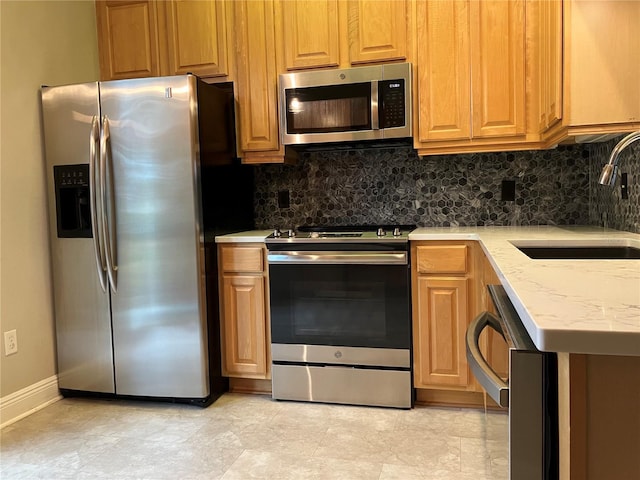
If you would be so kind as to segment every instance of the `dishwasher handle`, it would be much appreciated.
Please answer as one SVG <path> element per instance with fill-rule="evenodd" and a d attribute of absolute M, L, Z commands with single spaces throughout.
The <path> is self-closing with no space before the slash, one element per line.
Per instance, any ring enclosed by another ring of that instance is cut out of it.
<path fill-rule="evenodd" d="M 479 382 L 492 399 L 501 407 L 509 407 L 509 385 L 496 373 L 483 356 L 479 346 L 479 339 L 483 330 L 488 327 L 493 329 L 504 338 L 504 334 L 500 322 L 496 316 L 489 312 L 481 312 L 470 324 L 466 333 L 466 354 L 469 365 L 474 375 Z"/>

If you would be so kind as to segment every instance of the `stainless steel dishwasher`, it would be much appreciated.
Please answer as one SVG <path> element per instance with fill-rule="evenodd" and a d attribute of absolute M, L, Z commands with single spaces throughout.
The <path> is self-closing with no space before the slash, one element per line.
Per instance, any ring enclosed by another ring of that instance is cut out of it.
<path fill-rule="evenodd" d="M 538 351 L 502 285 L 490 285 L 487 289 L 499 315 L 484 311 L 470 323 L 466 336 L 467 357 L 472 373 L 494 401 L 503 407 L 509 407 L 509 478 L 513 480 L 554 480 L 559 478 L 558 442 L 557 357 L 555 353 Z M 480 335 L 486 327 L 493 329 L 505 339 L 509 348 L 509 377 L 507 382 L 500 378 L 482 354 L 479 344 Z"/>

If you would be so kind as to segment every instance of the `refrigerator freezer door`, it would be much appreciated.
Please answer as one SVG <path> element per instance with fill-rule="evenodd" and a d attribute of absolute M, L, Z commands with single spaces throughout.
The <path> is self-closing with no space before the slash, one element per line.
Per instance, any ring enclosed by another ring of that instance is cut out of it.
<path fill-rule="evenodd" d="M 114 381 L 109 293 L 101 287 L 97 266 L 100 262 L 93 238 L 79 235 L 59 237 L 57 217 L 65 208 L 69 208 L 69 202 L 65 205 L 60 195 L 63 186 L 67 192 L 84 183 L 80 178 L 88 173 L 91 144 L 92 121 L 100 115 L 97 83 L 57 87 L 42 87 L 42 106 L 49 205 L 50 230 L 57 347 L 57 357 L 60 388 L 65 389 L 106 393 L 114 393 Z M 54 167 L 64 171 L 64 177 L 58 176 L 59 186 L 56 190 Z M 65 165 L 76 165 L 72 167 L 59 168 Z M 76 191 L 81 192 L 81 186 Z"/>
<path fill-rule="evenodd" d="M 117 275 L 117 291 L 111 293 L 117 394 L 177 398 L 204 398 L 209 394 L 204 279 L 204 264 L 198 184 L 198 141 L 196 89 L 195 77 L 183 76 L 106 82 L 100 84 L 101 110 L 110 127 L 110 151 L 107 157 L 114 187 L 106 204 L 114 207 L 108 213 L 108 226 L 116 254 L 113 260 Z"/>

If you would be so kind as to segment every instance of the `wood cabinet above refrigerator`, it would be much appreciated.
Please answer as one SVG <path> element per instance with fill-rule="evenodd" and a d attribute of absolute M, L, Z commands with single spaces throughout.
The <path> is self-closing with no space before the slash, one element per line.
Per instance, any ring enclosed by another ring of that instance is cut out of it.
<path fill-rule="evenodd" d="M 157 23 L 157 2 L 153 0 L 128 0 L 110 1 L 98 0 L 96 4 L 96 12 L 100 61 L 100 74 L 101 80 L 110 80 L 156 76 L 160 75 L 160 65 L 158 48 L 159 38 Z"/>

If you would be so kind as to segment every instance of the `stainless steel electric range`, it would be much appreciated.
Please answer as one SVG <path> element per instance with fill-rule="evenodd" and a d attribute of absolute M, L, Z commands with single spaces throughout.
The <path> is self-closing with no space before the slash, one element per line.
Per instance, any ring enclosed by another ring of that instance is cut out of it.
<path fill-rule="evenodd" d="M 302 227 L 295 231 L 275 232 L 267 238 L 271 315 L 272 361 L 272 397 L 278 399 L 411 408 L 413 399 L 411 337 L 410 276 L 408 234 L 415 226 L 379 226 L 321 227 Z"/>

